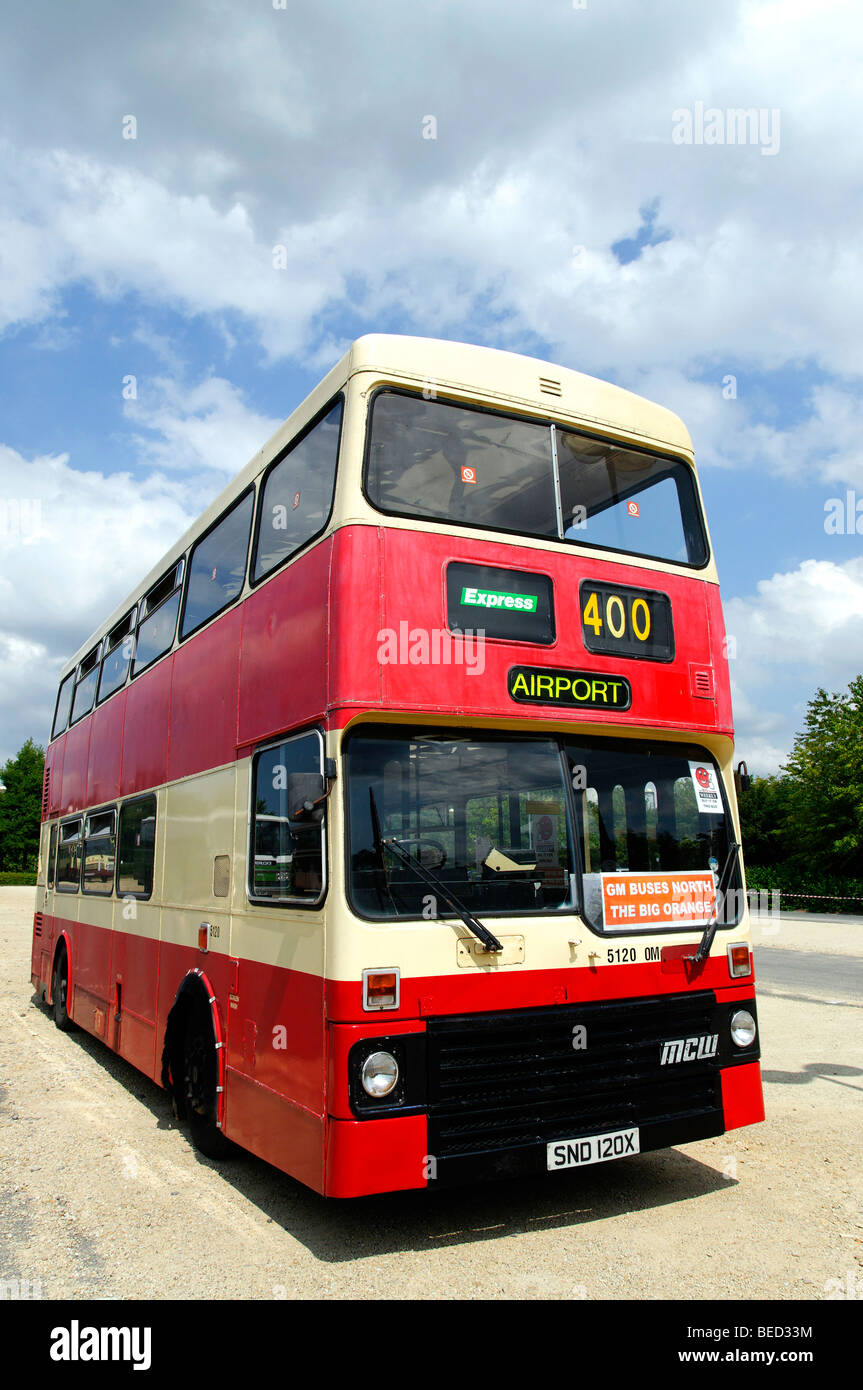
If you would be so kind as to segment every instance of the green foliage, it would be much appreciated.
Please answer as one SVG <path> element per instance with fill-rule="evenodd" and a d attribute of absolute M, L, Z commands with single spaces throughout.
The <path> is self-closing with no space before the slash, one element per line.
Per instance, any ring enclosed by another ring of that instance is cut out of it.
<path fill-rule="evenodd" d="M 35 871 L 9 872 L 0 872 L 0 886 L 36 886 L 36 875 Z"/>
<path fill-rule="evenodd" d="M 798 735 L 784 771 L 791 784 L 798 832 L 793 848 L 796 858 L 804 852 L 804 844 L 808 842 L 810 863 L 814 859 L 819 869 L 832 873 L 857 877 L 863 876 L 863 678 L 863 674 L 852 681 L 846 694 L 829 694 L 821 688 L 808 706 L 805 731 Z"/>
<path fill-rule="evenodd" d="M 780 891 L 782 908 L 791 911 L 835 912 L 863 915 L 863 881 L 804 871 L 786 863 L 773 866 L 754 865 L 746 863 L 747 890 L 753 891 Z"/>
<path fill-rule="evenodd" d="M 761 866 L 746 872 L 754 887 L 783 889 L 791 906 L 806 906 L 807 902 L 790 903 L 793 893 L 823 895 L 822 908 L 832 896 L 856 897 L 863 888 L 863 676 L 857 676 L 844 694 L 829 694 L 820 688 L 808 705 L 805 724 L 779 777 L 753 778 L 750 790 L 740 794 L 739 801 L 746 864 Z M 861 911 L 863 903 L 846 903 L 844 911 Z"/>
<path fill-rule="evenodd" d="M 38 856 L 42 786 L 45 752 L 29 738 L 15 756 L 0 769 L 0 778 L 6 789 L 0 796 L 0 871 L 31 872 L 35 870 Z"/>

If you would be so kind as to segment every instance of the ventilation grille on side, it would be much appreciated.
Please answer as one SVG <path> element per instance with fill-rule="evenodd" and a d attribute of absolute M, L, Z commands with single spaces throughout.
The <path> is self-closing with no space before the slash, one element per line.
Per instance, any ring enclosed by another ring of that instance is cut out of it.
<path fill-rule="evenodd" d="M 714 675 L 712 667 L 690 667 L 691 689 L 692 694 L 697 697 L 710 699 L 714 699 Z"/>
<path fill-rule="evenodd" d="M 49 802 L 50 769 L 47 765 L 44 771 L 42 797 L 41 809 L 43 819 L 48 812 Z"/>
<path fill-rule="evenodd" d="M 560 397 L 562 394 L 562 388 L 560 382 L 551 378 L 539 377 L 540 392 Z"/>
<path fill-rule="evenodd" d="M 43 924 L 43 913 L 36 913 L 34 917 L 34 935 L 37 937 L 41 937 Z"/>

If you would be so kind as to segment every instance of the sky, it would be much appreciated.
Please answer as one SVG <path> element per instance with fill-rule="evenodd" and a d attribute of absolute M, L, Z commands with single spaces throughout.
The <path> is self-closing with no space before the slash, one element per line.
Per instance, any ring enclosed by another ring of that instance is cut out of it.
<path fill-rule="evenodd" d="M 61 667 L 362 332 L 399 332 L 482 344 L 533 355 L 619 383 L 679 412 L 693 436 L 721 584 L 729 643 L 738 755 L 759 775 L 778 771 L 817 687 L 841 691 L 863 667 L 863 209 L 862 16 L 854 0 L 653 0 L 365 0 L 152 0 L 140 7 L 111 0 L 14 6 L 7 0 L 0 64 L 0 766 L 29 737 L 46 744 Z"/>

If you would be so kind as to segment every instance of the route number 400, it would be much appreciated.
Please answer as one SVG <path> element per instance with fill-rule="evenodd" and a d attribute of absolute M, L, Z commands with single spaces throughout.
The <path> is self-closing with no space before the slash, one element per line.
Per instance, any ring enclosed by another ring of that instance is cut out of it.
<path fill-rule="evenodd" d="M 627 635 L 627 612 L 623 600 L 619 595 L 613 593 L 605 596 L 604 617 L 600 615 L 599 596 L 596 592 L 592 592 L 584 608 L 582 617 L 584 625 L 592 628 L 598 638 L 605 626 L 612 637 L 619 639 Z M 636 598 L 632 603 L 629 616 L 632 634 L 641 642 L 647 642 L 651 631 L 651 615 L 647 601 L 643 598 Z"/>

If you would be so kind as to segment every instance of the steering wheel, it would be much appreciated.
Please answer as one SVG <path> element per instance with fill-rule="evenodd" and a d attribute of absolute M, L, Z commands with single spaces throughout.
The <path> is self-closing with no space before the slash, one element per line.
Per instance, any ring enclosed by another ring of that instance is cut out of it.
<path fill-rule="evenodd" d="M 426 845 L 432 846 L 438 851 L 440 858 L 436 867 L 441 868 L 447 863 L 447 853 L 444 845 L 440 842 L 434 839 L 426 837 L 399 837 L 399 842 L 403 847 L 412 844 L 419 846 Z M 417 855 L 413 855 L 420 863 L 422 863 L 421 857 Z"/>

